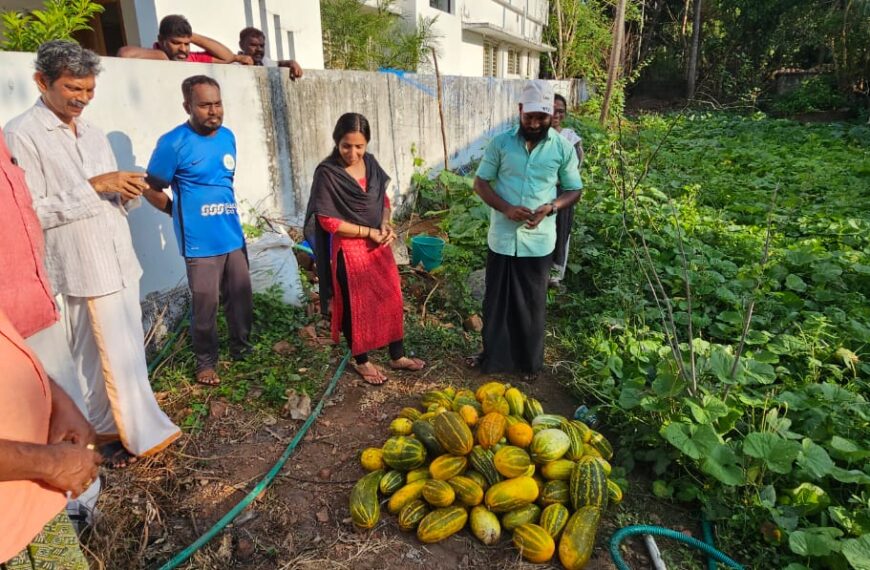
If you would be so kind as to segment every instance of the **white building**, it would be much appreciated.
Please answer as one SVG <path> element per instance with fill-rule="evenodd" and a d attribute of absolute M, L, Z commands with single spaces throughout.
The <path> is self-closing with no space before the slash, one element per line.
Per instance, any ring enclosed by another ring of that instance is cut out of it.
<path fill-rule="evenodd" d="M 506 78 L 538 78 L 541 55 L 555 49 L 542 43 L 542 31 L 547 22 L 549 0 L 396 0 L 394 8 L 412 26 L 421 18 L 437 18 L 433 27 L 437 35 L 439 72 L 446 75 L 483 76 Z M 365 0 L 368 6 L 378 6 L 378 0 Z"/>
<path fill-rule="evenodd" d="M 238 32 L 245 27 L 253 26 L 263 31 L 267 39 L 266 55 L 272 59 L 296 59 L 305 69 L 323 69 L 322 36 L 320 22 L 319 0 L 183 0 L 99 0 L 106 10 L 96 18 L 93 32 L 77 34 L 79 42 L 102 55 L 113 55 L 124 45 L 150 47 L 157 38 L 159 21 L 168 14 L 182 14 L 189 20 L 194 31 L 219 41 L 234 51 L 238 50 Z M 0 9 L 15 9 L 30 10 L 43 7 L 43 0 L 0 0 Z"/>
<path fill-rule="evenodd" d="M 130 45 L 149 47 L 156 41 L 159 22 L 167 14 L 181 14 L 187 17 L 195 31 L 219 41 L 234 51 L 238 50 L 238 33 L 243 27 L 253 26 L 262 30 L 267 37 L 266 55 L 272 59 L 296 59 L 306 69 L 323 69 L 324 63 L 319 0 L 147 0 L 99 0 L 106 10 L 96 18 L 93 31 L 77 34 L 78 41 L 102 55 L 114 55 L 121 46 Z M 547 21 L 549 0 L 394 0 L 393 9 L 410 25 L 415 25 L 420 18 L 436 18 L 433 28 L 436 35 L 439 70 L 443 75 L 482 76 L 519 79 L 539 77 L 540 55 L 555 49 L 542 43 L 542 30 Z M 42 0 L 0 0 L 0 9 L 33 9 L 42 7 Z M 376 7 L 379 0 L 363 0 L 369 7 Z M 419 71 L 433 72 L 429 66 Z"/>

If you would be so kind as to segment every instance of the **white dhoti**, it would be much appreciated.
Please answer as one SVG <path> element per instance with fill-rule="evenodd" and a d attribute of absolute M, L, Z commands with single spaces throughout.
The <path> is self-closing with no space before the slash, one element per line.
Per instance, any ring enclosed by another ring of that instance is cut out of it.
<path fill-rule="evenodd" d="M 144 349 L 144 335 L 141 322 L 138 284 L 104 296 L 91 298 L 63 296 L 61 310 L 64 315 L 70 349 L 79 377 L 87 380 L 82 392 L 90 421 L 99 435 L 117 435 L 126 449 L 133 455 L 146 456 L 158 453 L 180 436 L 180 430 L 159 407 L 149 382 Z"/>
<path fill-rule="evenodd" d="M 64 325 L 65 315 L 62 315 L 60 320 L 49 327 L 31 335 L 25 341 L 40 361 L 48 377 L 66 393 L 76 405 L 81 413 L 88 419 L 89 415 L 83 395 L 88 383 L 78 374 L 70 349 Z M 68 502 L 67 512 L 75 521 L 77 516 L 84 515 L 90 524 L 101 489 L 101 482 L 99 476 L 78 498 Z"/>

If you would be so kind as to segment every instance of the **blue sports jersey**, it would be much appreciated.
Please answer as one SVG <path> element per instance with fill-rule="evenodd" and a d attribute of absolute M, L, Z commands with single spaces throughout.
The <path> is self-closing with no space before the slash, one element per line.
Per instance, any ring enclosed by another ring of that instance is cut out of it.
<path fill-rule="evenodd" d="M 233 188 L 236 151 L 235 137 L 229 129 L 221 127 L 211 136 L 204 136 L 197 133 L 187 122 L 160 137 L 151 158 L 147 170 L 148 175 L 165 186 L 171 186 L 173 192 L 172 215 L 180 252 L 183 257 L 206 257 L 225 254 L 240 248 L 245 244 Z"/>

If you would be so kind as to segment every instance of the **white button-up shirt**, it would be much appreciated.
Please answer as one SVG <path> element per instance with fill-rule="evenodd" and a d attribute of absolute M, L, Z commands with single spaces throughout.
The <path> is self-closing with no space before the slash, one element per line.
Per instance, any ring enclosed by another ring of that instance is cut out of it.
<path fill-rule="evenodd" d="M 132 244 L 127 218 L 127 210 L 138 205 L 139 199 L 124 206 L 118 194 L 97 193 L 88 180 L 94 176 L 119 170 L 105 133 L 84 120 L 76 119 L 76 134 L 66 125 L 39 98 L 33 107 L 9 122 L 4 129 L 9 147 L 25 175 L 33 200 L 33 205 L 44 231 L 46 247 L 46 267 L 56 293 L 80 297 L 95 297 L 113 293 L 138 282 L 142 272 Z"/>

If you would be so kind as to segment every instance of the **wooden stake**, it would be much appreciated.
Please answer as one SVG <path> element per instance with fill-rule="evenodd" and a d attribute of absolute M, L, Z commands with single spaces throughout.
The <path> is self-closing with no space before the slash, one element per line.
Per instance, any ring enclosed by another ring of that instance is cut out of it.
<path fill-rule="evenodd" d="M 444 170 L 448 170 L 448 151 L 444 117 L 443 106 L 443 99 L 441 79 L 435 48 L 431 48 L 431 51 L 434 64 L 437 88 L 437 97 L 441 131 L 444 159 Z M 446 196 L 449 200 L 449 188 L 445 187 Z"/>
<path fill-rule="evenodd" d="M 624 21 L 626 4 L 626 0 L 619 0 L 613 30 L 613 43 L 610 58 L 607 80 L 599 121 L 602 126 L 605 125 L 609 112 L 612 94 L 615 84 L 618 79 L 621 60 L 621 51 L 624 34 Z"/>

